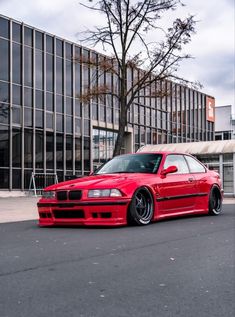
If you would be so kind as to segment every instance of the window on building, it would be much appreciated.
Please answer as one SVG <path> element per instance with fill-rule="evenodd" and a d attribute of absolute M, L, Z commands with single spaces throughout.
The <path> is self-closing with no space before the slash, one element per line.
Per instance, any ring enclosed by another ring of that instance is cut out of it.
<path fill-rule="evenodd" d="M 0 61 L 1 59 L 0 66 L 0 80 L 9 81 L 9 41 L 0 38 Z"/>

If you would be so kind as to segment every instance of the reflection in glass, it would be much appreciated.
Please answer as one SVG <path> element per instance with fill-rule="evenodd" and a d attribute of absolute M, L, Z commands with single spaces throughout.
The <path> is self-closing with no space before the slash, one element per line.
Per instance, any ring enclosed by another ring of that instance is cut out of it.
<path fill-rule="evenodd" d="M 90 134 L 90 120 L 86 120 L 85 118 L 84 123 L 84 135 L 85 135 L 89 136 Z"/>
<path fill-rule="evenodd" d="M 68 98 L 67 96 L 66 101 L 66 114 L 71 115 L 72 115 L 73 111 L 73 100 L 72 98 Z"/>
<path fill-rule="evenodd" d="M 50 93 L 46 93 L 46 110 L 50 111 L 54 111 L 54 103 L 53 105 L 54 101 L 54 95 Z"/>
<path fill-rule="evenodd" d="M 94 103 L 92 103 L 92 119 L 94 120 L 98 120 L 98 105 Z"/>
<path fill-rule="evenodd" d="M 62 40 L 56 39 L 56 55 L 59 56 L 63 57 L 63 44 Z"/>
<path fill-rule="evenodd" d="M 57 93 L 58 93 L 62 94 L 63 92 L 63 76 L 64 78 L 63 73 L 63 61 L 62 59 L 57 57 L 56 60 L 56 89 Z"/>
<path fill-rule="evenodd" d="M 32 118 L 33 112 L 31 108 L 26 108 L 25 106 L 24 111 L 24 126 L 27 127 L 32 127 Z"/>
<path fill-rule="evenodd" d="M 24 47 L 24 83 L 27 87 L 28 86 L 32 87 L 32 71 L 33 67 L 32 58 L 32 49 L 28 47 Z"/>
<path fill-rule="evenodd" d="M 21 45 L 14 43 L 13 42 L 12 49 L 12 55 L 13 53 L 12 60 L 12 68 L 13 66 L 12 73 L 12 80 L 14 83 L 21 84 L 22 82 L 22 74 L 21 59 L 22 55 L 21 50 Z"/>
<path fill-rule="evenodd" d="M 35 142 L 36 142 L 35 153 L 36 157 L 35 158 L 36 168 L 43 168 L 43 150 L 44 146 L 43 141 L 43 131 L 36 131 Z"/>
<path fill-rule="evenodd" d="M 59 114 L 57 114 L 56 117 L 56 131 L 61 132 L 65 131 L 64 130 L 64 119 L 63 115 Z"/>
<path fill-rule="evenodd" d="M 41 109 L 42 109 L 44 104 L 43 99 L 44 96 L 43 91 L 36 90 L 35 96 L 36 98 L 35 97 L 36 108 Z"/>
<path fill-rule="evenodd" d="M 34 45 L 33 44 L 33 30 L 27 27 L 24 27 L 24 44 L 30 46 Z"/>
<path fill-rule="evenodd" d="M 66 95 L 68 96 L 72 96 L 72 63 L 70 61 L 66 60 Z"/>
<path fill-rule="evenodd" d="M 81 77 L 80 79 L 81 74 L 80 71 L 81 67 L 80 63 L 76 63 L 75 66 L 75 95 L 76 97 L 80 96 L 81 90 Z M 76 57 L 77 59 L 77 56 Z"/>
<path fill-rule="evenodd" d="M 22 108 L 21 107 L 17 107 L 13 106 L 12 109 L 12 123 L 15 124 L 22 124 L 21 120 L 22 122 L 21 112 Z"/>
<path fill-rule="evenodd" d="M 24 106 L 31 107 L 33 107 L 32 90 L 31 88 L 26 88 L 28 87 L 24 88 Z"/>
<path fill-rule="evenodd" d="M 1 39 L 0 40 L 0 76 L 0 80 L 10 81 L 9 80 L 9 41 Z"/>
<path fill-rule="evenodd" d="M 13 41 L 20 43 L 22 42 L 21 27 L 21 25 L 17 23 L 13 22 L 12 25 L 12 37 Z"/>
<path fill-rule="evenodd" d="M 73 129 L 72 131 L 73 125 L 72 126 L 73 119 L 72 121 L 73 117 L 71 116 L 66 116 L 66 132 L 72 134 Z"/>
<path fill-rule="evenodd" d="M 0 143 L 0 167 L 9 167 L 9 132 L 8 127 L 0 125 L 0 136 L 1 134 Z M 0 184 L 2 181 L 1 179 Z"/>
<path fill-rule="evenodd" d="M 75 118 L 75 134 L 81 134 L 81 119 L 79 118 Z"/>
<path fill-rule="evenodd" d="M 53 113 L 47 112 L 46 113 L 46 128 L 49 129 L 53 129 Z"/>
<path fill-rule="evenodd" d="M 75 138 L 75 169 L 77 170 L 81 170 L 81 138 Z"/>
<path fill-rule="evenodd" d="M 90 138 L 88 137 L 84 137 L 84 168 L 86 171 L 90 171 Z"/>
<path fill-rule="evenodd" d="M 72 45 L 68 43 L 66 43 L 66 59 L 70 59 L 71 61 L 72 57 Z"/>
<path fill-rule="evenodd" d="M 0 103 L 4 102 L 5 103 L 9 102 L 9 84 L 5 83 L 0 81 Z"/>
<path fill-rule="evenodd" d="M 56 159 L 57 169 L 63 169 L 63 152 L 64 154 L 63 145 L 63 135 L 59 134 L 57 134 L 56 137 Z"/>
<path fill-rule="evenodd" d="M 0 17 L 0 36 L 2 37 L 9 38 L 9 20 L 8 20 L 4 18 Z"/>
<path fill-rule="evenodd" d="M 15 189 L 20 189 L 21 187 L 21 169 L 13 169 L 12 172 L 12 188 Z"/>
<path fill-rule="evenodd" d="M 37 49 L 43 50 L 43 33 L 39 32 L 40 31 L 35 31 L 35 38 L 36 42 L 35 45 Z"/>
<path fill-rule="evenodd" d="M 56 112 L 61 113 L 63 113 L 63 96 L 59 95 L 56 95 Z"/>
<path fill-rule="evenodd" d="M 53 133 L 46 132 L 46 168 L 49 169 L 53 169 L 54 165 L 54 142 Z"/>
<path fill-rule="evenodd" d="M 9 188 L 9 170 L 7 169 L 0 169 L 0 177 L 1 181 L 0 184 L 0 188 Z"/>
<path fill-rule="evenodd" d="M 54 79 L 53 73 L 54 71 L 54 65 L 53 56 L 49 54 L 46 54 L 46 90 L 49 91 L 53 91 Z"/>
<path fill-rule="evenodd" d="M 22 149 L 21 138 L 21 129 L 13 128 L 12 135 L 12 165 L 15 167 L 21 167 L 21 153 Z"/>
<path fill-rule="evenodd" d="M 12 100 L 13 104 L 21 105 L 22 103 L 22 87 L 17 85 L 12 85 Z"/>
<path fill-rule="evenodd" d="M 79 99 L 75 99 L 75 116 L 80 117 L 81 117 L 81 103 Z"/>
<path fill-rule="evenodd" d="M 37 89 L 43 89 L 43 52 L 36 50 L 35 57 L 36 61 L 35 62 L 35 85 Z"/>
<path fill-rule="evenodd" d="M 51 53 L 53 53 L 54 44 L 53 41 L 53 37 L 52 37 L 48 35 L 46 35 L 46 52 Z"/>
<path fill-rule="evenodd" d="M 72 165 L 72 151 L 73 147 L 72 142 L 72 136 L 66 136 L 66 169 L 68 170 L 72 170 L 73 166 Z"/>
<path fill-rule="evenodd" d="M 7 104 L 3 104 L 5 103 L 0 102 L 0 123 L 7 124 L 9 124 L 9 105 Z"/>
<path fill-rule="evenodd" d="M 43 128 L 43 111 L 37 110 L 36 109 L 36 113 L 35 116 L 36 114 L 35 127 L 38 128 Z"/>

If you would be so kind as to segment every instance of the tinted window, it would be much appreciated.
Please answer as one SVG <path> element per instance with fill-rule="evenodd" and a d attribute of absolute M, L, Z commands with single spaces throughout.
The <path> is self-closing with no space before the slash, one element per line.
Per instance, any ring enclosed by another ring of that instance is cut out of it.
<path fill-rule="evenodd" d="M 32 157 L 33 150 L 32 152 L 33 144 L 33 132 L 30 130 L 25 129 L 24 134 L 24 166 L 27 167 L 32 167 L 33 165 L 33 155 Z"/>
<path fill-rule="evenodd" d="M 9 21 L 5 19 L 0 17 L 0 36 L 7 38 L 9 38 Z"/>
<path fill-rule="evenodd" d="M 7 102 L 5 103 L 9 102 L 9 84 L 2 82 L 0 82 L 0 102 L 5 102 L 3 103 Z"/>
<path fill-rule="evenodd" d="M 12 165 L 15 167 L 21 167 L 21 152 L 22 148 L 21 141 L 21 130 L 19 129 L 13 129 L 12 138 Z"/>
<path fill-rule="evenodd" d="M 21 62 L 21 45 L 14 43 L 13 44 L 13 50 L 12 52 L 13 56 L 12 60 L 13 68 L 13 74 L 12 72 L 13 82 L 16 83 L 21 84 L 22 71 Z"/>
<path fill-rule="evenodd" d="M 35 34 L 36 42 L 35 44 L 36 48 L 43 50 L 43 34 L 40 32 L 36 31 Z"/>
<path fill-rule="evenodd" d="M 12 27 L 12 35 L 13 41 L 20 42 L 21 42 L 21 25 L 13 22 Z"/>
<path fill-rule="evenodd" d="M 56 55 L 61 56 L 62 58 L 63 54 L 63 42 L 61 40 L 57 39 L 56 40 Z"/>
<path fill-rule="evenodd" d="M 1 134 L 0 143 L 0 167 L 8 167 L 9 165 L 9 132 L 7 127 L 1 126 L 0 127 L 0 136 Z"/>
<path fill-rule="evenodd" d="M 53 40 L 53 38 L 51 36 L 47 35 L 46 38 L 46 51 L 50 53 L 53 53 L 53 45 L 54 47 L 53 43 L 54 45 Z"/>
<path fill-rule="evenodd" d="M 1 39 L 0 40 L 0 75 L 0 79 L 7 81 L 9 80 L 9 41 Z"/>
<path fill-rule="evenodd" d="M 190 172 L 193 173 L 205 173 L 205 169 L 203 165 L 202 165 L 197 161 L 193 158 L 189 156 L 185 156 L 186 159 L 189 166 Z"/>
<path fill-rule="evenodd" d="M 42 89 L 43 87 L 43 53 L 41 51 L 37 50 L 36 49 L 35 59 L 36 57 L 35 68 L 35 81 L 36 81 L 35 85 L 37 89 Z"/>
<path fill-rule="evenodd" d="M 33 40 L 33 34 L 32 29 L 31 29 L 27 27 L 25 27 L 24 30 L 24 43 L 27 45 L 32 46 Z"/>
<path fill-rule="evenodd" d="M 99 174 L 120 173 L 156 173 L 159 167 L 159 166 L 161 159 L 161 155 L 155 154 L 130 154 L 132 155 L 128 155 L 118 156 L 114 158 L 101 167 L 95 174 Z"/>
<path fill-rule="evenodd" d="M 175 174 L 182 174 L 189 173 L 189 170 L 186 162 L 183 156 L 184 155 L 168 155 L 166 158 L 164 165 L 164 169 L 168 168 L 170 166 L 176 166 L 178 170 Z"/>
<path fill-rule="evenodd" d="M 33 49 L 26 47 L 24 49 L 24 81 L 25 85 L 30 86 L 32 86 L 32 64 L 33 66 L 32 59 L 32 50 Z"/>

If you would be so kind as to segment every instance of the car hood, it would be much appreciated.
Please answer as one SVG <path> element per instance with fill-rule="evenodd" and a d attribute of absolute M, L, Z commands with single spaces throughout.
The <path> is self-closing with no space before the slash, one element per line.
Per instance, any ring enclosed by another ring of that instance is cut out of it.
<path fill-rule="evenodd" d="M 127 186 L 132 183 L 141 183 L 141 179 L 143 179 L 143 174 L 144 173 L 120 173 L 116 174 L 108 174 L 89 176 L 84 177 L 60 183 L 47 187 L 46 190 L 59 190 L 92 189 L 102 189 L 109 188 L 107 189 L 116 188 L 122 188 L 123 186 Z M 150 175 L 150 174 L 144 174 L 145 175 L 151 176 Z"/>

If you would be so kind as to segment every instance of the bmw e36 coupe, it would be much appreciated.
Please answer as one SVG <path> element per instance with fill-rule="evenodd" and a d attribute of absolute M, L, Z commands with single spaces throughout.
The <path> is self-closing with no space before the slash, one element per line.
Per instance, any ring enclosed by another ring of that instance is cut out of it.
<path fill-rule="evenodd" d="M 113 158 L 88 176 L 56 184 L 45 188 L 38 203 L 39 221 L 40 226 L 76 225 L 111 226 L 117 226 L 131 224 L 146 225 L 153 221 L 169 217 L 200 214 L 219 215 L 222 210 L 223 191 L 221 187 L 221 179 L 217 172 L 209 170 L 192 155 L 181 153 L 159 152 L 144 153 L 139 153 L 122 155 Z"/>

